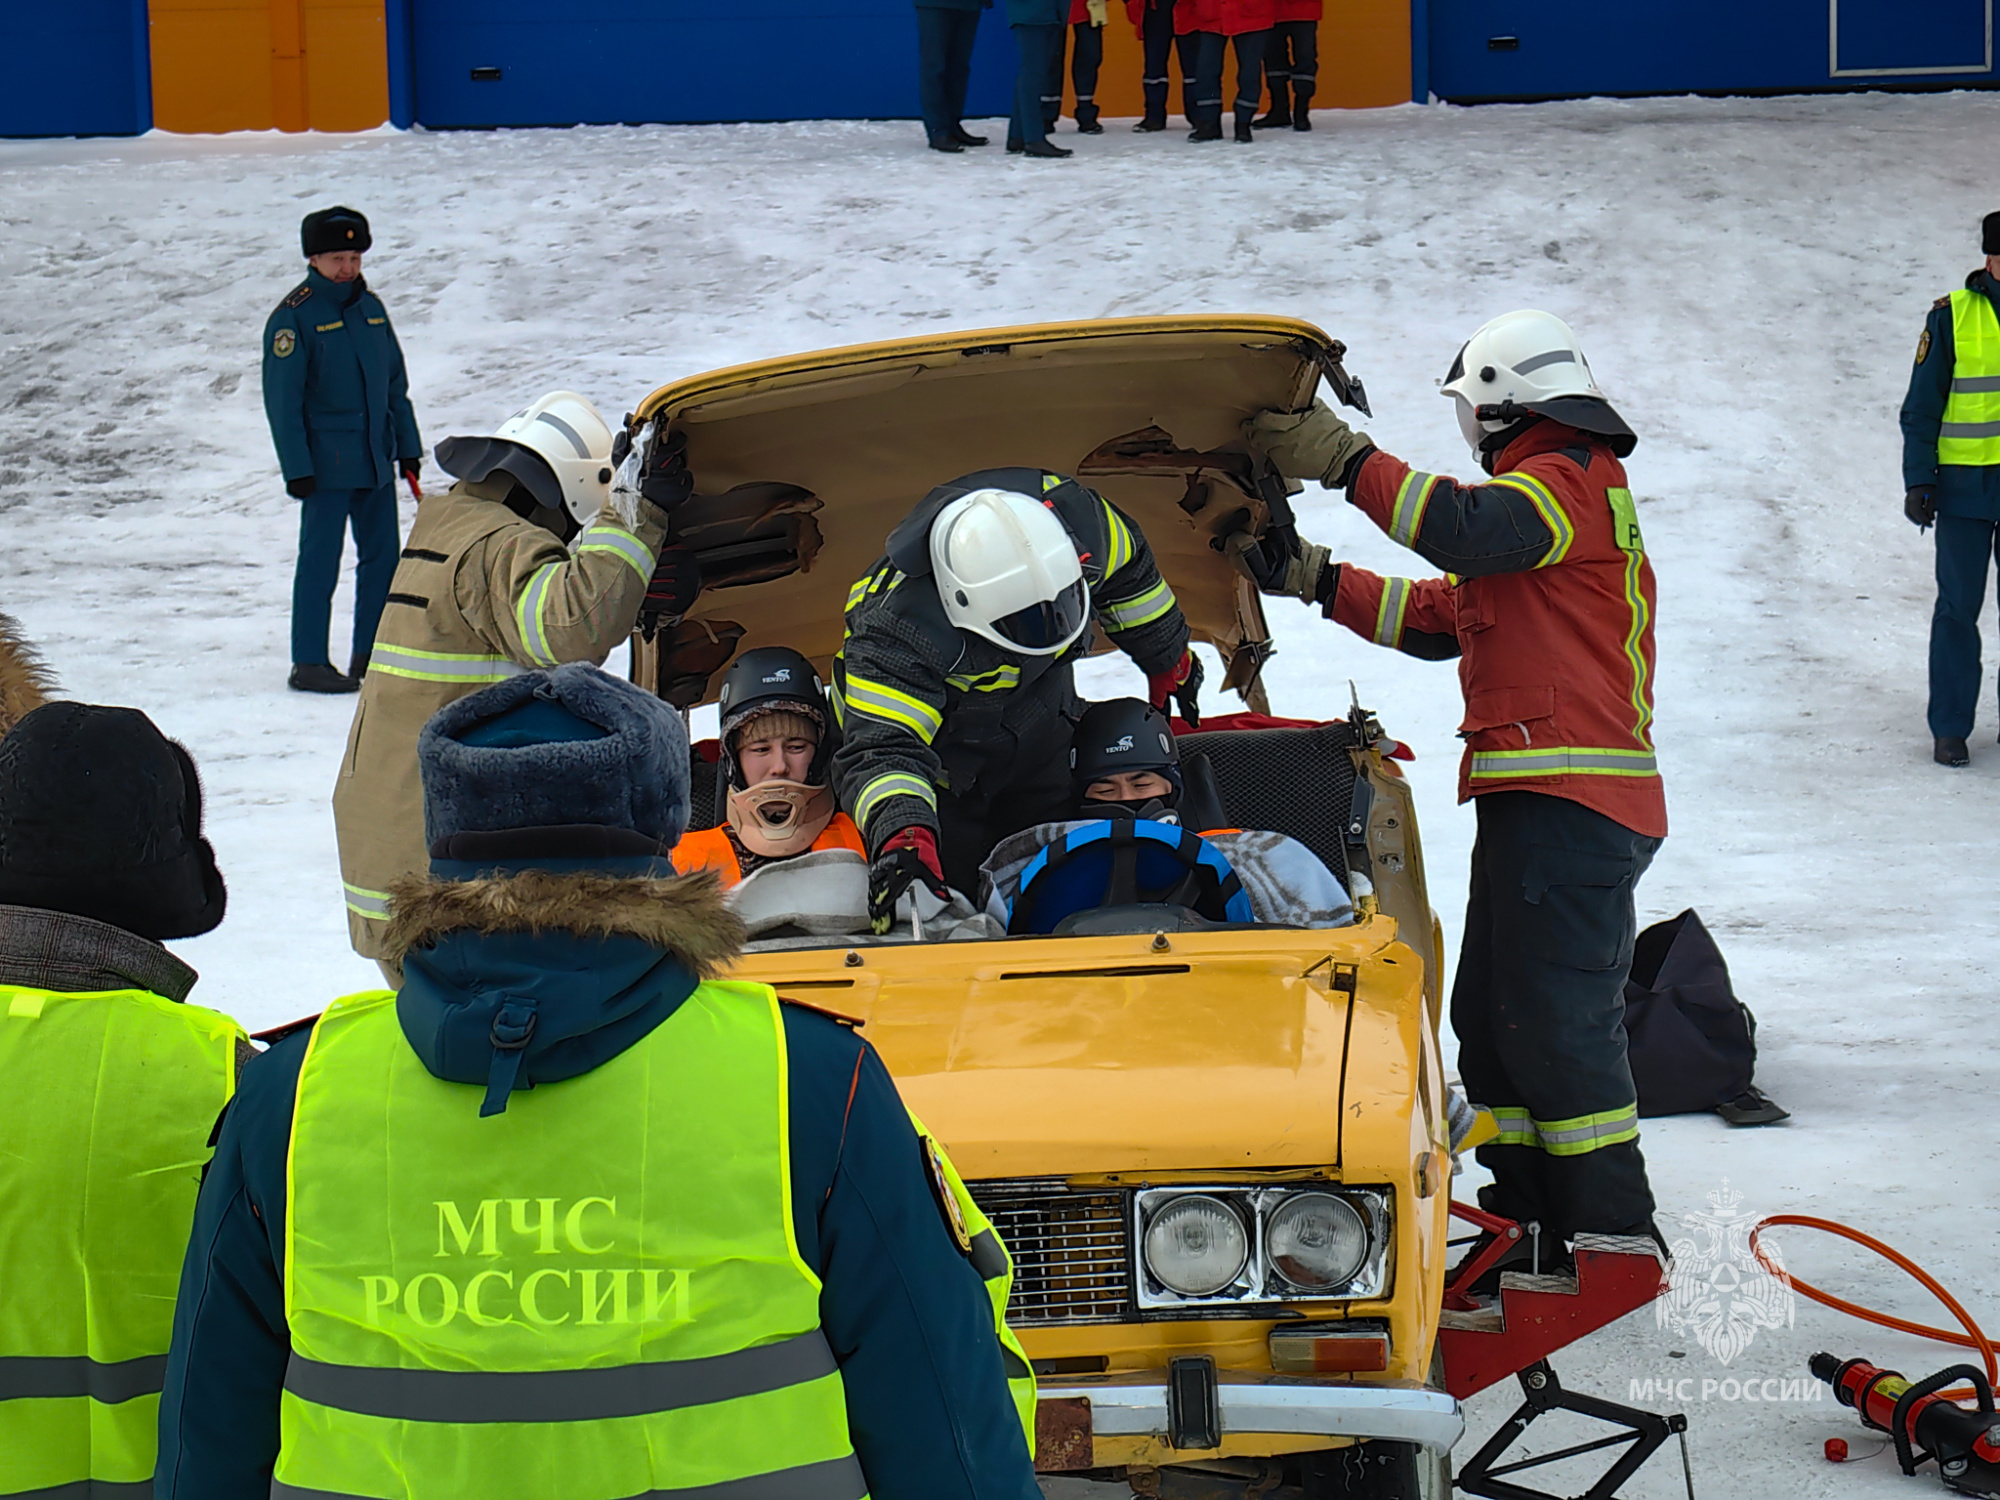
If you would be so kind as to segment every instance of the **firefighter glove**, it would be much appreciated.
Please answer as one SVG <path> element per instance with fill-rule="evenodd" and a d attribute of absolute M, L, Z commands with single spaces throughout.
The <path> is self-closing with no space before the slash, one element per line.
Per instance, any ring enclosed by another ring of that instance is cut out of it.
<path fill-rule="evenodd" d="M 1087 0 L 1086 10 L 1091 26 L 1098 28 L 1106 27 L 1108 21 L 1108 0 Z"/>
<path fill-rule="evenodd" d="M 615 436 L 612 456 L 615 468 L 612 490 L 615 506 L 630 519 L 636 518 L 640 501 L 669 516 L 693 494 L 693 479 L 685 458 L 686 434 L 668 430 L 660 418 L 646 422 L 635 441 L 625 429 Z"/>
<path fill-rule="evenodd" d="M 692 548 L 677 545 L 664 548 L 660 553 L 638 616 L 638 625 L 644 639 L 649 642 L 653 640 L 662 622 L 672 625 L 682 618 L 693 605 L 702 587 L 699 558 Z"/>
<path fill-rule="evenodd" d="M 1905 516 L 1922 530 L 1934 523 L 1936 515 L 1936 491 L 1934 486 L 1925 485 L 1912 487 L 1907 490 L 1904 507 Z"/>
<path fill-rule="evenodd" d="M 1201 721 L 1198 702 L 1198 692 L 1205 675 L 1200 659 L 1189 649 L 1184 649 L 1179 661 L 1169 670 L 1148 676 L 1148 699 L 1154 708 L 1164 712 L 1169 698 L 1173 699 L 1182 717 L 1191 728 L 1198 729 Z"/>
<path fill-rule="evenodd" d="M 870 865 L 868 889 L 871 926 L 876 935 L 887 933 L 893 922 L 897 902 L 912 884 L 921 883 L 941 901 L 950 901 L 950 892 L 943 876 L 934 833 L 926 827 L 910 826 L 896 832 L 887 840 Z"/>
<path fill-rule="evenodd" d="M 1306 541 L 1288 528 L 1259 538 L 1244 530 L 1229 535 L 1221 546 L 1240 570 L 1266 595 L 1298 598 L 1306 602 L 1326 605 L 1332 598 L 1338 583 L 1339 564 L 1331 562 L 1329 548 Z"/>
<path fill-rule="evenodd" d="M 1266 455 L 1286 478 L 1316 481 L 1328 487 L 1344 486 L 1355 462 L 1373 447 L 1366 434 L 1354 430 L 1318 398 L 1305 412 L 1262 412 L 1244 424 L 1245 437 Z"/>

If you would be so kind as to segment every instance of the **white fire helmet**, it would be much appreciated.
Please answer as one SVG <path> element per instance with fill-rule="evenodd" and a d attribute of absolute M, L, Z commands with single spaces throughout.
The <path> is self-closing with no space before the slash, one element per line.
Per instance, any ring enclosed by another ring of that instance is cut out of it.
<path fill-rule="evenodd" d="M 939 511 L 928 534 L 934 577 L 947 616 L 956 627 L 972 631 L 1008 651 L 1040 656 L 1057 655 L 1077 640 L 1089 622 L 1089 597 L 1073 538 L 1053 510 L 1027 495 L 1000 489 L 980 489 L 953 500 Z"/>
<path fill-rule="evenodd" d="M 1483 440 L 1519 421 L 1518 415 L 1479 417 L 1479 408 L 1509 404 L 1615 440 L 1632 436 L 1597 386 L 1575 334 L 1562 319 L 1543 311 L 1521 310 L 1500 315 L 1481 326 L 1462 348 L 1442 386 L 1442 394 L 1453 397 L 1462 434 L 1475 453 L 1483 453 Z"/>
<path fill-rule="evenodd" d="M 510 417 L 495 430 L 493 438 L 517 444 L 536 454 L 548 465 L 560 496 L 541 493 L 546 486 L 525 475 L 515 475 L 534 492 L 541 503 L 554 509 L 557 501 L 580 526 L 592 521 L 610 497 L 613 430 L 590 400 L 569 390 L 549 393 Z"/>

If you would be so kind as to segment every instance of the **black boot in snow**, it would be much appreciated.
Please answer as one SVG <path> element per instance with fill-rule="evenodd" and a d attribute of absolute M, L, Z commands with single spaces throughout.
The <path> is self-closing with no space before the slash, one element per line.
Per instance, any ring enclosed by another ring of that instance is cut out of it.
<path fill-rule="evenodd" d="M 1934 740 L 1934 759 L 1938 764 L 1961 769 L 1969 764 L 1969 750 L 1965 738 L 1939 737 Z"/>
<path fill-rule="evenodd" d="M 1219 140 L 1223 138 L 1220 106 L 1204 109 L 1199 119 L 1194 122 L 1194 128 L 1187 138 L 1193 142 L 1201 142 Z"/>
<path fill-rule="evenodd" d="M 1075 120 L 1078 133 L 1090 135 L 1103 134 L 1103 128 L 1099 120 L 1099 109 L 1094 102 L 1078 102 L 1075 111 Z"/>
<path fill-rule="evenodd" d="M 1290 125 L 1292 121 L 1289 90 L 1285 75 L 1266 73 L 1272 100 L 1270 111 L 1252 121 L 1255 129 L 1282 128 Z"/>
<path fill-rule="evenodd" d="M 329 663 L 304 663 L 293 665 L 288 678 L 288 686 L 291 690 L 319 694 L 346 694 L 358 691 L 359 683 L 354 679 L 343 675 Z"/>
<path fill-rule="evenodd" d="M 1152 133 L 1163 132 L 1167 127 L 1167 120 L 1164 114 L 1156 115 L 1148 114 L 1133 126 L 1134 133 Z"/>
<path fill-rule="evenodd" d="M 1239 108 L 1234 111 L 1234 140 L 1239 143 L 1251 143 L 1255 138 L 1253 131 L 1254 108 Z"/>
<path fill-rule="evenodd" d="M 1310 84 L 1294 86 L 1295 98 L 1291 118 L 1292 127 L 1295 131 L 1308 132 L 1312 129 L 1310 114 L 1310 107 L 1315 88 Z"/>

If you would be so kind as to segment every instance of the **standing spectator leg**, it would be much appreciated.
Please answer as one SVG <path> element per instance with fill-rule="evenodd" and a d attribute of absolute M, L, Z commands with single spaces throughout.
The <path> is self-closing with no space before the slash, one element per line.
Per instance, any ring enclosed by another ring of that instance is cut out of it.
<path fill-rule="evenodd" d="M 916 11 L 918 28 L 920 105 L 927 141 L 933 149 L 951 149 L 952 126 L 956 120 L 952 106 L 950 57 L 953 29 L 964 12 L 932 7 L 918 7 Z"/>
<path fill-rule="evenodd" d="M 1291 124 L 1290 67 L 1289 49 L 1292 32 L 1292 23 L 1279 22 L 1268 35 L 1264 60 L 1264 79 L 1270 95 L 1270 109 L 1252 123 L 1258 129 L 1286 127 Z"/>
<path fill-rule="evenodd" d="M 951 134 L 963 145 L 986 145 L 987 137 L 970 135 L 963 126 L 973 53 L 980 25 L 980 11 L 951 10 L 942 13 L 952 18 L 946 53 L 947 104 Z"/>
<path fill-rule="evenodd" d="M 1191 141 L 1221 140 L 1222 78 L 1227 39 L 1218 32 L 1192 33 L 1197 45 L 1197 62 L 1190 118 L 1195 126 L 1189 137 Z"/>
<path fill-rule="evenodd" d="M 349 675 L 358 679 L 365 671 L 399 556 L 401 537 L 395 488 L 393 484 L 370 491 L 352 491 L 349 519 L 357 555 L 352 647 Z"/>
<path fill-rule="evenodd" d="M 1238 75 L 1234 106 L 1235 140 L 1241 144 L 1254 141 L 1253 125 L 1263 89 L 1263 58 L 1270 31 L 1238 33 L 1233 39 Z"/>
<path fill-rule="evenodd" d="M 331 602 L 338 578 L 352 492 L 343 490 L 320 490 L 297 503 L 300 509 L 300 531 L 292 600 L 291 648 L 293 665 L 330 664 L 329 646 Z"/>
<path fill-rule="evenodd" d="M 1055 28 L 1055 43 L 1049 54 L 1040 103 L 1045 134 L 1054 130 L 1061 117 L 1064 91 L 1064 75 L 1069 28 L 1066 24 Z"/>
<path fill-rule="evenodd" d="M 1311 131 L 1310 109 L 1316 87 L 1318 52 L 1318 26 L 1312 20 L 1283 23 L 1282 28 L 1290 31 L 1290 76 L 1293 94 L 1292 125 L 1296 131 Z"/>
<path fill-rule="evenodd" d="M 1203 33 L 1178 34 L 1174 39 L 1182 80 L 1182 101 L 1184 118 L 1190 126 L 1198 129 L 1203 121 L 1199 103 L 1202 43 Z"/>
<path fill-rule="evenodd" d="M 1043 113 L 1043 102 L 1052 53 L 1058 55 L 1066 27 L 1062 25 L 1018 25 L 1013 28 L 1019 51 L 1019 60 L 1008 142 L 1008 150 L 1039 155 L 1070 154 L 1066 149 L 1049 147 Z"/>
<path fill-rule="evenodd" d="M 1166 0 L 1159 7 L 1147 9 L 1143 14 L 1141 38 L 1143 55 L 1142 76 L 1144 115 L 1136 130 L 1149 133 L 1165 130 L 1170 79 L 1170 58 L 1173 48 L 1173 0 Z"/>
<path fill-rule="evenodd" d="M 1080 133 L 1094 134 L 1103 133 L 1099 120 L 1099 110 L 1094 97 L 1103 57 L 1103 29 L 1085 21 L 1074 26 L 1074 44 L 1072 66 L 1072 81 L 1076 97 L 1075 118 Z"/>
<path fill-rule="evenodd" d="M 1996 524 L 1987 520 L 1940 514 L 1935 520 L 1937 598 L 1930 632 L 1928 725 L 1934 739 L 1968 739 L 1973 728 L 1981 677 L 1981 643 L 1977 624 L 1985 595 L 1988 564 L 1995 552 Z"/>

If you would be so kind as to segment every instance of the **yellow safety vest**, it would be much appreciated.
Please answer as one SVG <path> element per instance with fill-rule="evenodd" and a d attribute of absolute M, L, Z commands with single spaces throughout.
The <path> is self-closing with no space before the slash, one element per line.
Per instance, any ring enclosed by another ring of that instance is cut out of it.
<path fill-rule="evenodd" d="M 1022 1421 L 1031 1459 L 1036 1447 L 1037 1386 L 1031 1363 L 1006 1319 L 1014 1273 L 1011 1255 L 999 1233 L 975 1201 L 942 1146 L 912 1110 L 911 1119 L 950 1200 L 945 1207 L 969 1260 L 984 1282 L 992 1308 L 1010 1393 Z"/>
<path fill-rule="evenodd" d="M 1950 393 L 1942 418 L 1938 448 L 1939 465 L 1987 466 L 2000 465 L 2000 321 L 1989 296 L 1963 287 L 1952 293 L 1954 360 Z"/>
<path fill-rule="evenodd" d="M 160 1404 L 180 1275 L 215 1120 L 233 1091 L 240 1027 L 224 1015 L 136 989 L 80 993 L 0 987 L 0 1164 L 0 1495 L 151 1495 Z"/>
<path fill-rule="evenodd" d="M 317 1024 L 300 1075 L 289 1163 L 285 1293 L 291 1341 L 273 1498 L 402 1500 L 505 1495 L 511 1500 L 616 1500 L 682 1490 L 820 1500 L 864 1500 L 866 1484 L 849 1437 L 842 1381 L 818 1320 L 819 1281 L 796 1249 L 790 1195 L 787 1052 L 779 1002 L 767 985 L 707 982 L 643 1040 L 585 1075 L 514 1093 L 504 1114 L 480 1118 L 481 1086 L 436 1080 L 405 1042 L 388 992 L 341 1000 Z"/>

